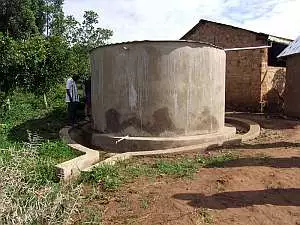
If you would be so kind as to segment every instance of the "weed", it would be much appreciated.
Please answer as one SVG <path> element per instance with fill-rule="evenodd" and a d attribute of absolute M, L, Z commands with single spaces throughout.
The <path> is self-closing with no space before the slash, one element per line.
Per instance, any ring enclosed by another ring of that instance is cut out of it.
<path fill-rule="evenodd" d="M 102 165 L 100 166 L 95 168 L 90 172 L 83 173 L 82 172 L 81 181 L 101 184 L 104 189 L 107 190 L 113 190 L 117 189 L 120 186 L 121 182 L 121 177 L 117 166 L 113 165 Z"/>
<path fill-rule="evenodd" d="M 179 161 L 163 161 L 161 160 L 157 162 L 155 166 L 160 174 L 172 175 L 178 177 L 191 177 L 193 173 L 195 173 L 196 172 L 198 168 L 197 164 L 194 160 L 190 159 L 183 159 Z"/>
<path fill-rule="evenodd" d="M 223 167 L 225 163 L 227 163 L 233 160 L 238 159 L 239 156 L 230 152 L 227 153 L 214 156 L 206 157 L 200 156 L 197 158 L 198 164 L 199 162 L 202 167 Z"/>
<path fill-rule="evenodd" d="M 149 200 L 148 199 L 144 199 L 144 198 L 140 200 L 141 208 L 146 209 L 149 207 Z"/>
<path fill-rule="evenodd" d="M 152 165 L 146 164 L 142 165 L 138 165 L 126 166 L 124 172 L 124 177 L 128 180 L 136 178 L 143 176 L 148 176 L 150 177 L 155 175 L 156 173 L 155 169 L 150 166 Z"/>
<path fill-rule="evenodd" d="M 80 224 L 85 225 L 101 225 L 102 223 L 102 217 L 101 212 L 98 211 L 93 208 L 92 209 L 87 207 L 84 210 L 85 217 L 80 221 Z"/>
<path fill-rule="evenodd" d="M 209 214 L 209 210 L 205 208 L 198 208 L 196 211 L 196 213 L 198 217 L 198 223 L 201 224 L 211 224 L 213 223 L 213 219 L 211 215 Z"/>

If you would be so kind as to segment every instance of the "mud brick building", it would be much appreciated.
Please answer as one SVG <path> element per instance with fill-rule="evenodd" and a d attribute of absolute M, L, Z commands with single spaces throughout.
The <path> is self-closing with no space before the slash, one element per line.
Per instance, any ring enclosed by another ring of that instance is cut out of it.
<path fill-rule="evenodd" d="M 300 118 L 300 97 L 299 99 L 300 93 L 300 37 L 298 37 L 295 41 L 290 44 L 278 57 L 279 58 L 284 59 L 287 61 L 286 84 L 286 89 L 284 98 L 285 106 L 284 108 L 286 115 Z"/>
<path fill-rule="evenodd" d="M 274 36 L 263 33 L 259 33 L 244 29 L 228 25 L 201 19 L 190 31 L 188 31 L 180 40 L 190 40 L 207 42 L 224 48 L 227 54 L 226 71 L 226 108 L 230 110 L 238 110 L 261 111 L 264 105 L 268 104 L 268 110 L 276 111 L 280 110 L 283 103 L 283 98 L 281 97 L 284 93 L 286 66 L 286 62 L 282 60 L 277 60 L 277 55 L 290 44 L 292 40 Z"/>

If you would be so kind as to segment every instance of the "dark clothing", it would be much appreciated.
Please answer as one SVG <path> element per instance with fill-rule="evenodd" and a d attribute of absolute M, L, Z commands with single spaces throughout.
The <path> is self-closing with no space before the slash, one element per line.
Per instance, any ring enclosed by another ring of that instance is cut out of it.
<path fill-rule="evenodd" d="M 86 81 L 85 84 L 85 103 L 89 105 L 91 104 L 91 79 L 90 79 Z"/>
<path fill-rule="evenodd" d="M 70 125 L 74 126 L 73 125 L 76 123 L 77 118 L 77 114 L 78 102 L 68 102 L 68 118 Z"/>

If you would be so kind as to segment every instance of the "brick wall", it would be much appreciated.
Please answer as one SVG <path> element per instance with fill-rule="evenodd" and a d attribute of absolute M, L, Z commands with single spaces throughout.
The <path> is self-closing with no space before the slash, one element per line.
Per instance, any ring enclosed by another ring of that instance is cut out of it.
<path fill-rule="evenodd" d="M 234 28 L 229 26 L 208 22 L 201 24 L 199 28 L 195 32 L 185 39 L 193 40 L 198 41 L 202 41 L 214 44 L 220 47 L 226 48 L 249 47 L 267 45 L 266 38 L 255 33 L 246 30 Z"/>
<path fill-rule="evenodd" d="M 287 60 L 287 64 L 286 85 L 284 97 L 285 107 L 286 114 L 289 116 L 294 116 L 300 118 L 300 97 L 299 99 L 300 93 L 300 87 L 299 89 L 300 83 L 300 54 L 298 54 L 293 56 L 289 56 Z"/>
<path fill-rule="evenodd" d="M 226 108 L 233 108 L 237 110 L 258 110 L 260 106 L 261 90 L 261 84 L 262 62 L 267 50 L 268 49 L 253 49 L 249 50 L 227 51 L 227 57 L 226 80 Z"/>
<path fill-rule="evenodd" d="M 278 97 L 274 101 L 274 93 L 270 92 L 275 84 L 277 86 L 275 90 L 282 91 L 282 80 L 285 75 L 285 68 L 279 67 L 268 67 L 268 48 L 261 49 L 255 49 L 232 51 L 227 51 L 226 85 L 226 106 L 228 109 L 241 110 L 247 110 L 256 111 L 260 110 L 260 103 L 263 99 L 278 102 Z M 205 22 L 200 25 L 196 31 L 184 39 L 208 42 L 224 48 L 235 48 L 263 46 L 268 45 L 266 37 L 249 31 L 211 22 Z"/>

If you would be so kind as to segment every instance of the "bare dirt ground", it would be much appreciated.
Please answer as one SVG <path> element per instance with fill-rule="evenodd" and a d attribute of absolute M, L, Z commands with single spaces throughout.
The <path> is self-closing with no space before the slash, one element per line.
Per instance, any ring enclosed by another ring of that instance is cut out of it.
<path fill-rule="evenodd" d="M 103 224 L 141 224 L 145 225 L 164 224 L 180 224 L 184 225 L 193 224 L 238 225 L 300 225 L 300 123 L 296 121 L 291 121 L 274 118 L 270 119 L 260 116 L 242 116 L 261 123 L 262 133 L 260 137 L 241 146 L 235 147 L 228 147 L 225 151 L 237 151 L 244 157 L 225 164 L 223 168 L 201 168 L 192 179 L 185 178 L 179 179 L 160 177 L 155 179 L 147 178 L 142 178 L 123 186 L 106 205 L 102 216 Z M 151 160 L 150 156 L 143 160 Z"/>

